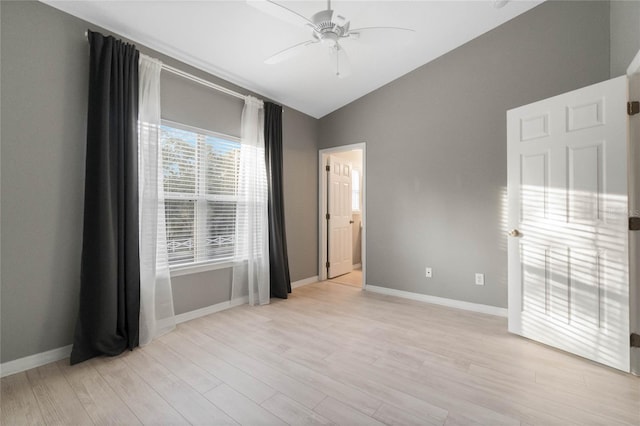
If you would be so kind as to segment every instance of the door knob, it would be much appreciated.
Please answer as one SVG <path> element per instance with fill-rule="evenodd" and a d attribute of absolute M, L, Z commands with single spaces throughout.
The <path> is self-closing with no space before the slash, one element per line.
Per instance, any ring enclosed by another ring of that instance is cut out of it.
<path fill-rule="evenodd" d="M 349 223 L 352 224 L 355 222 L 352 220 L 350 220 Z"/>
<path fill-rule="evenodd" d="M 520 237 L 522 235 L 520 231 L 517 229 L 512 229 L 512 230 L 508 232 L 508 235 L 512 237 Z"/>

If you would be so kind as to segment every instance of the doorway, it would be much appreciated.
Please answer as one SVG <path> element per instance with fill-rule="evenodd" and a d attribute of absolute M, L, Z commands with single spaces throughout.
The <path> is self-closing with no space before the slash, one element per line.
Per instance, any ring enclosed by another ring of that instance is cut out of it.
<path fill-rule="evenodd" d="M 365 289 L 366 280 L 366 143 L 360 143 L 319 150 L 319 212 L 318 216 L 319 226 L 319 281 L 329 280 L 334 283 Z"/>

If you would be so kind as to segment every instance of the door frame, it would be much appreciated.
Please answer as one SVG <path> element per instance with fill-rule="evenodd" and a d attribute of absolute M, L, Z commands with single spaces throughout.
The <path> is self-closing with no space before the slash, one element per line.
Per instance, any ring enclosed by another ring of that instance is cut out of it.
<path fill-rule="evenodd" d="M 367 169 L 366 160 L 366 142 L 338 146 L 330 148 L 320 149 L 318 156 L 318 253 L 318 280 L 323 281 L 327 279 L 327 271 L 325 265 L 327 261 L 327 226 L 325 215 L 327 208 L 327 183 L 325 167 L 327 157 L 332 154 L 358 149 L 362 149 L 362 168 L 361 172 L 362 180 L 362 189 L 361 187 L 362 201 L 361 211 L 362 221 L 361 252 L 362 276 L 362 289 L 366 289 L 366 217 L 367 213 L 366 198 L 366 192 L 367 188 L 366 181 Z"/>
<path fill-rule="evenodd" d="M 628 178 L 629 186 L 629 216 L 640 216 L 640 173 L 637 168 L 640 164 L 640 117 L 629 117 L 628 164 L 629 174 Z M 630 286 L 629 290 L 630 302 L 630 332 L 640 334 L 640 266 L 636 261 L 640 252 L 640 231 L 630 231 L 629 236 L 629 280 Z M 629 100 L 639 100 L 640 96 L 640 49 L 626 70 L 629 87 Z M 640 377 L 640 348 L 631 348 L 631 372 Z"/>

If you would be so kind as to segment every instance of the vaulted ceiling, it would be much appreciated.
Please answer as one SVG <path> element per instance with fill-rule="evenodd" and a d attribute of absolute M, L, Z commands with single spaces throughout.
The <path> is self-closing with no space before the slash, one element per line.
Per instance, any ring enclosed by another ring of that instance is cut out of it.
<path fill-rule="evenodd" d="M 327 48 L 315 46 L 287 61 L 272 65 L 264 64 L 266 58 L 290 46 L 311 39 L 310 28 L 279 19 L 242 0 L 230 1 L 65 1 L 42 0 L 48 4 L 142 44 L 315 117 L 319 118 L 335 110 L 473 39 L 541 3 L 542 1 L 512 1 L 499 8 L 494 1 L 331 1 L 331 9 L 351 22 L 351 28 L 386 26 L 408 28 L 416 30 L 408 42 L 402 43 L 384 37 L 368 42 L 364 39 L 345 41 L 341 43 L 351 62 L 351 75 L 345 78 L 336 77 L 336 64 L 332 62 Z M 328 7 L 324 1 L 279 1 L 283 5 L 307 18 Z"/>

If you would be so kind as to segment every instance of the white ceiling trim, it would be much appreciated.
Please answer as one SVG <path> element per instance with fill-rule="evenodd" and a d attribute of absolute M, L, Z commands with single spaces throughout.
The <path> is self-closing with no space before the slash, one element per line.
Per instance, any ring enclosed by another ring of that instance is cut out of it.
<path fill-rule="evenodd" d="M 332 9 L 351 20 L 352 27 L 387 26 L 411 28 L 416 30 L 413 43 L 407 45 L 368 45 L 362 41 L 345 40 L 342 45 L 351 58 L 353 73 L 349 78 L 338 79 L 331 67 L 328 55 L 320 49 L 276 65 L 263 64 L 266 58 L 285 48 L 310 39 L 309 29 L 283 22 L 248 5 L 244 0 L 226 1 L 106 1 L 39 0 L 44 3 L 222 79 L 241 88 L 318 118 L 322 117 L 410 72 L 540 4 L 544 0 L 514 0 L 497 9 L 493 0 L 447 1 L 332 1 Z M 291 1 L 281 0 L 282 4 L 307 17 L 326 8 L 326 1 Z"/>
<path fill-rule="evenodd" d="M 71 13 L 63 8 L 57 7 L 62 3 L 55 0 L 38 0 L 41 2 L 93 24 L 101 27 L 124 38 L 177 60 L 228 82 L 236 86 L 242 91 L 248 91 L 263 97 L 282 104 L 284 100 L 278 99 L 271 94 L 264 88 L 257 85 L 252 81 L 244 79 L 237 75 L 229 72 L 209 62 L 190 55 L 183 51 L 172 47 L 150 36 L 143 36 L 118 28 L 108 22 L 95 22 L 89 14 L 83 11 L 79 11 L 76 13 Z"/>

